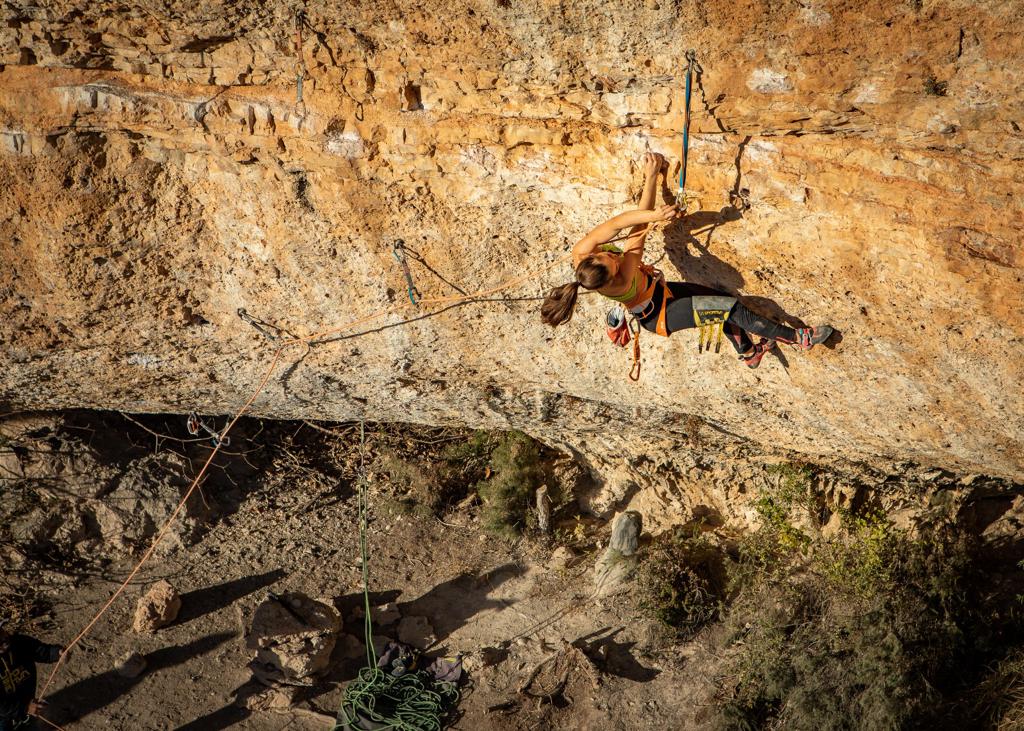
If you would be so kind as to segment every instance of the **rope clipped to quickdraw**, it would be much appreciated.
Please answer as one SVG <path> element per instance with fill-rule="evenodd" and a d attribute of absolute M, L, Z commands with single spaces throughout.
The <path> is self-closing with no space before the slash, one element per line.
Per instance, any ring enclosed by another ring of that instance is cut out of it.
<path fill-rule="evenodd" d="M 696 200 L 696 196 L 688 196 L 685 190 L 688 162 L 690 111 L 692 92 L 692 78 L 694 65 L 697 64 L 695 51 L 691 50 L 686 53 L 687 64 L 685 80 L 685 96 L 684 119 L 682 134 L 682 147 L 678 189 L 676 201 L 682 209 L 686 209 L 688 200 Z M 640 326 L 635 316 L 629 326 L 633 336 L 633 360 L 628 377 L 634 382 L 639 380 L 641 367 L 640 346 Z M 658 326 L 658 333 L 667 337 L 668 333 L 664 326 L 664 309 L 671 296 L 667 286 L 663 294 L 662 310 Z M 719 352 L 722 335 L 722 322 L 718 322 L 718 342 L 714 352 Z M 701 326 L 700 335 L 699 351 L 703 352 L 705 336 L 705 327 Z M 713 332 L 707 334 L 707 346 L 709 350 Z M 664 286 L 663 276 L 658 271 L 659 276 Z"/>
<path fill-rule="evenodd" d="M 685 191 L 688 163 L 689 134 L 693 68 L 696 61 L 696 54 L 694 50 L 689 50 L 686 54 L 687 64 L 685 80 L 685 95 L 684 118 L 682 134 L 682 143 L 681 162 L 677 195 L 677 204 L 686 209 L 688 197 Z M 688 196 L 693 200 L 696 196 Z"/>
<path fill-rule="evenodd" d="M 418 299 L 421 298 L 421 294 L 415 286 L 412 277 L 405 251 L 406 251 L 403 239 L 397 239 L 393 245 L 393 254 L 395 258 L 401 266 L 407 283 L 407 293 L 411 303 L 418 306 Z"/>
<path fill-rule="evenodd" d="M 296 65 L 295 65 L 296 77 L 297 97 L 294 109 L 296 115 L 301 119 L 306 116 L 306 108 L 303 96 L 303 84 L 306 73 L 303 56 L 302 26 L 304 22 L 304 11 L 298 10 L 295 15 L 296 45 Z"/>
<path fill-rule="evenodd" d="M 368 587 L 369 575 L 368 536 L 368 484 L 365 471 L 365 422 L 360 422 L 360 460 L 357 495 L 359 518 L 359 537 L 362 568 L 364 604 L 364 636 L 367 665 L 359 671 L 357 678 L 349 683 L 344 692 L 334 729 L 345 731 L 373 728 L 397 731 L 442 731 L 445 714 L 459 701 L 459 693 L 455 683 L 435 681 L 423 671 L 409 672 L 396 676 L 379 666 L 372 640 L 372 621 Z M 364 721 L 377 725 L 363 726 Z"/>
<path fill-rule="evenodd" d="M 245 308 L 237 308 L 237 314 L 240 319 L 251 326 L 267 339 L 273 342 L 281 339 L 283 335 L 291 335 L 287 331 L 249 314 Z"/>

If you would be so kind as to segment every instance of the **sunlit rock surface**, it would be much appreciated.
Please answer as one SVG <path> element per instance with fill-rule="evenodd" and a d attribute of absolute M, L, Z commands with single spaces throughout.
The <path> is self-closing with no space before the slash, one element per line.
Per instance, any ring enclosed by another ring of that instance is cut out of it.
<path fill-rule="evenodd" d="M 296 17 L 282 4 L 152 2 L 134 9 L 104 0 L 33 4 L 11 0 L 0 28 L 0 327 L 3 364 L 0 398 L 8 408 L 98 407 L 137 411 L 234 413 L 260 384 L 277 346 L 236 315 L 239 308 L 278 328 L 283 338 L 331 331 L 321 345 L 288 347 L 251 412 L 271 417 L 394 420 L 518 428 L 576 452 L 623 484 L 690 479 L 714 460 L 695 445 L 740 445 L 765 452 L 890 463 L 905 461 L 1022 480 L 1024 255 L 1019 242 L 1024 122 L 1022 3 L 632 2 L 307 3 L 298 67 Z M 644 338 L 641 383 L 627 380 L 629 354 L 610 345 L 603 332 L 604 300 L 587 296 L 571 323 L 553 332 L 539 322 L 537 297 L 572 274 L 558 257 L 592 226 L 635 202 L 642 179 L 637 160 L 650 148 L 679 162 L 685 51 L 692 46 L 703 70 L 695 77 L 688 184 L 700 205 L 689 221 L 651 235 L 648 258 L 670 274 L 742 294 L 755 310 L 836 326 L 842 342 L 746 370 L 729 350 L 697 356 L 696 334 Z M 485 291 L 535 272 L 524 283 L 462 307 L 411 306 L 392 243 L 405 240 L 414 284 L 425 299 Z M 350 328 L 346 323 L 383 311 L 392 313 Z M 398 328 L 399 319 L 437 313 Z"/>

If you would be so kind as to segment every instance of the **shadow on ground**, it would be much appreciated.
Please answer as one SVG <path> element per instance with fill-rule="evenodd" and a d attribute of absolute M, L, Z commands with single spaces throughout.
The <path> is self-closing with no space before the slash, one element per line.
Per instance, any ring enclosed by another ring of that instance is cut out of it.
<path fill-rule="evenodd" d="M 126 678 L 111 670 L 83 679 L 57 691 L 48 697 L 49 706 L 57 723 L 66 724 L 83 718 L 89 714 L 105 707 L 133 689 L 139 683 L 163 670 L 183 663 L 212 651 L 236 635 L 226 632 L 212 634 L 189 643 L 159 649 L 146 655 L 147 669 L 136 678 Z"/>
<path fill-rule="evenodd" d="M 280 568 L 261 574 L 238 578 L 215 585 L 191 591 L 182 595 L 182 609 L 175 624 L 182 625 L 228 606 L 237 600 L 271 585 L 286 576 L 286 572 Z"/>
<path fill-rule="evenodd" d="M 644 667 L 632 656 L 636 642 L 620 642 L 615 639 L 626 627 L 621 627 L 614 630 L 606 627 L 576 640 L 573 644 L 584 652 L 603 672 L 636 682 L 645 683 L 657 677 L 661 671 L 656 669 Z"/>

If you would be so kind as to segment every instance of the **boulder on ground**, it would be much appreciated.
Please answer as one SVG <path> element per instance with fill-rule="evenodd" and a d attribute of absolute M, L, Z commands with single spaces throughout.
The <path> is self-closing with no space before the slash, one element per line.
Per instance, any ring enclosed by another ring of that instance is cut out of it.
<path fill-rule="evenodd" d="M 146 594 L 141 597 L 137 605 L 132 628 L 138 633 L 151 633 L 172 623 L 177 617 L 182 604 L 180 596 L 170 583 L 165 580 L 160 580 L 153 585 Z"/>
<path fill-rule="evenodd" d="M 623 590 L 636 567 L 636 553 L 642 528 L 642 518 L 638 512 L 628 511 L 616 517 L 612 527 L 612 534 L 608 547 L 595 565 L 594 581 L 596 596 L 610 596 Z"/>
<path fill-rule="evenodd" d="M 399 641 L 418 649 L 424 649 L 433 643 L 435 639 L 433 632 L 433 628 L 425 617 L 418 616 L 405 617 L 399 622 L 397 632 Z"/>
<path fill-rule="evenodd" d="M 295 685 L 311 685 L 313 677 L 326 671 L 341 627 L 341 618 L 334 608 L 298 592 L 290 592 L 280 595 L 272 594 L 256 608 L 246 642 L 249 649 L 257 651 L 250 665 L 256 677 L 264 683 L 283 683 Z"/>
<path fill-rule="evenodd" d="M 642 527 L 642 517 L 637 511 L 627 511 L 617 516 L 613 522 L 611 538 L 609 544 L 609 549 L 615 550 L 624 556 L 631 556 L 636 552 Z"/>

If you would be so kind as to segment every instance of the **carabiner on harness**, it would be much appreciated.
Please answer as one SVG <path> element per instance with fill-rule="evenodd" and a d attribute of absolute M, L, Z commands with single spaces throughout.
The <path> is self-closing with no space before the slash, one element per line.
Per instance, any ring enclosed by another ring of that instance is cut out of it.
<path fill-rule="evenodd" d="M 641 367 L 640 344 L 640 331 L 641 327 L 636 316 L 633 316 L 629 323 L 629 329 L 633 337 L 633 360 L 629 376 L 630 379 L 635 382 L 639 380 Z"/>

